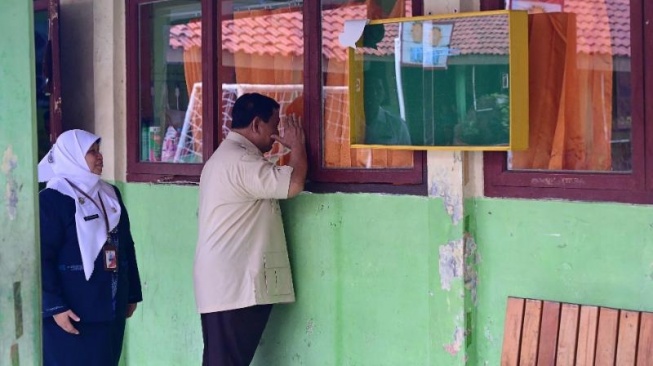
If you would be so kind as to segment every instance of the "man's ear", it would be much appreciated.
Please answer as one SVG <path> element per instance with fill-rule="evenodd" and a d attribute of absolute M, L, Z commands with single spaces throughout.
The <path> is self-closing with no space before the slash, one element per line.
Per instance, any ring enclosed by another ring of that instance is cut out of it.
<path fill-rule="evenodd" d="M 254 117 L 251 124 L 250 125 L 252 132 L 254 132 L 256 134 L 260 133 L 262 120 L 258 117 Z"/>

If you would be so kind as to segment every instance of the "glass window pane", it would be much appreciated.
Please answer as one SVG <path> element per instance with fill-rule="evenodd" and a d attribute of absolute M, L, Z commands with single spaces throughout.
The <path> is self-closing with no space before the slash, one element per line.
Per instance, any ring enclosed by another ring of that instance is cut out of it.
<path fill-rule="evenodd" d="M 513 0 L 513 8 L 529 9 L 530 14 L 530 134 L 528 151 L 509 153 L 508 167 L 513 170 L 583 171 L 600 172 L 631 172 L 631 84 L 630 9 L 629 2 L 624 0 L 579 0 L 531 1 Z"/>
<path fill-rule="evenodd" d="M 509 104 L 513 97 L 510 92 L 510 57 L 509 18 L 507 14 L 491 14 L 381 24 L 369 24 L 363 29 L 362 46 L 357 49 L 353 60 L 349 59 L 354 80 L 362 80 L 363 88 L 351 98 L 365 108 L 352 109 L 355 113 L 353 126 L 357 129 L 352 141 L 362 144 L 432 146 L 507 146 L 509 142 Z"/>
<path fill-rule="evenodd" d="M 222 53 L 219 77 L 222 87 L 221 125 L 224 137 L 228 133 L 231 122 L 231 108 L 238 97 L 243 94 L 256 92 L 274 98 L 280 105 L 280 132 L 282 134 L 286 115 L 294 114 L 303 121 L 303 96 L 304 92 L 303 77 L 304 47 L 302 1 L 248 0 L 237 0 L 232 3 L 224 2 L 222 9 Z M 280 164 L 286 164 L 291 153 L 279 143 L 275 143 L 271 151 L 267 153 L 268 158 Z"/>
<path fill-rule="evenodd" d="M 375 0 L 360 1 L 342 0 L 322 0 L 321 6 L 322 12 L 322 56 L 323 64 L 323 120 L 321 128 L 323 142 L 322 149 L 322 163 L 324 168 L 351 168 L 370 169 L 393 168 L 413 168 L 413 151 L 407 151 L 376 149 L 351 149 L 350 144 L 349 115 L 348 70 L 347 58 L 349 51 L 340 44 L 339 37 L 344 28 L 344 20 L 349 19 L 381 19 L 411 16 L 411 1 L 401 0 L 391 0 L 387 1 Z M 392 94 L 394 90 L 387 90 Z"/>
<path fill-rule="evenodd" d="M 178 0 L 139 5 L 140 44 L 139 51 L 140 69 L 139 111 L 141 136 L 140 145 L 140 161 L 147 162 L 188 163 L 202 163 L 202 128 L 203 124 L 201 91 L 202 79 L 201 42 L 201 2 L 197 0 Z"/>

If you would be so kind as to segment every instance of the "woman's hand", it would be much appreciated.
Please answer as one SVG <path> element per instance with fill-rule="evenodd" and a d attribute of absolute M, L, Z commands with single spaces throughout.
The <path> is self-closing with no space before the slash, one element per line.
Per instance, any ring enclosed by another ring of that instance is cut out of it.
<path fill-rule="evenodd" d="M 127 308 L 126 317 L 129 318 L 132 316 L 135 311 L 137 307 L 137 303 L 131 303 L 127 305 Z"/>
<path fill-rule="evenodd" d="M 80 322 L 80 318 L 71 310 L 70 310 L 54 315 L 53 317 L 58 326 L 68 333 L 78 335 L 79 331 L 76 329 L 71 321 L 71 319 L 76 322 Z"/>

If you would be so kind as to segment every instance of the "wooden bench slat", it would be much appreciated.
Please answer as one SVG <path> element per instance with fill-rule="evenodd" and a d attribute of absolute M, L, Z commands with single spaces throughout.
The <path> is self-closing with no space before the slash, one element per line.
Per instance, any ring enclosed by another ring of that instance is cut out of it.
<path fill-rule="evenodd" d="M 507 302 L 501 363 L 504 366 L 653 366 L 653 312 L 635 311 L 541 300 L 510 297 Z"/>
<path fill-rule="evenodd" d="M 637 355 L 637 366 L 648 366 L 653 365 L 653 313 L 642 313 L 639 332 L 639 337 Z"/>
<path fill-rule="evenodd" d="M 540 330 L 540 325 L 542 310 L 542 301 L 529 299 L 526 300 L 524 318 L 521 340 L 521 349 L 519 361 L 519 366 L 536 366 L 538 346 Z"/>
<path fill-rule="evenodd" d="M 576 351 L 577 336 L 579 312 L 579 306 L 574 304 L 563 304 L 562 306 L 560 318 L 560 326 L 558 340 L 556 366 L 574 366 Z"/>
<path fill-rule="evenodd" d="M 542 315 L 539 345 L 538 359 L 537 366 L 544 366 L 555 365 L 557 340 L 559 325 L 560 307 L 560 303 L 547 301 L 544 301 Z"/>
<path fill-rule="evenodd" d="M 524 299 L 514 298 L 508 298 L 505 321 L 501 363 L 502 366 L 518 366 L 522 323 L 524 312 Z"/>
<path fill-rule="evenodd" d="M 617 334 L 619 314 L 618 310 L 606 308 L 600 308 L 599 313 L 599 319 L 597 339 L 595 366 L 613 366 L 615 363 Z"/>
<path fill-rule="evenodd" d="M 580 314 L 577 351 L 576 360 L 576 366 L 594 366 L 597 327 L 598 321 L 598 307 L 592 306 L 582 306 L 580 310 Z"/>
<path fill-rule="evenodd" d="M 621 311 L 620 314 L 619 327 L 617 343 L 616 365 L 623 366 L 635 366 L 638 330 L 639 322 L 639 313 L 632 311 Z"/>

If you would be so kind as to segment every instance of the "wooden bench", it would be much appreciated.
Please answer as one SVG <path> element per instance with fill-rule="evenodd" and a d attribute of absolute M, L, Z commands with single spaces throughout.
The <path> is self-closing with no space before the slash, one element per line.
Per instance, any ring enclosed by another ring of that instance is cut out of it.
<path fill-rule="evenodd" d="M 575 365 L 593 365 L 597 366 L 614 365 L 653 366 L 653 313 L 623 310 L 610 308 L 510 297 L 507 304 L 501 362 L 501 366 L 526 365 L 554 365 L 558 366 Z"/>

